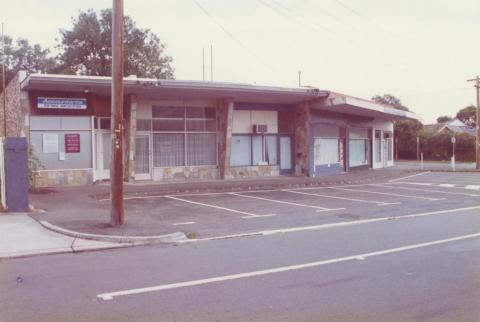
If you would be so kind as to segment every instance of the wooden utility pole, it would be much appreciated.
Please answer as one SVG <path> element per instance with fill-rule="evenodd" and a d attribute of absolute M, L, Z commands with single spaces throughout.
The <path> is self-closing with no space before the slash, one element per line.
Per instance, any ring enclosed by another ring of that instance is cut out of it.
<path fill-rule="evenodd" d="M 476 88 L 476 169 L 480 171 L 480 78 L 477 74 L 476 78 L 467 80 L 468 81 L 474 81 L 475 83 L 474 87 Z"/>
<path fill-rule="evenodd" d="M 123 16 L 123 0 L 113 0 L 112 29 L 112 80 L 111 103 L 111 136 L 112 142 L 111 147 L 112 151 L 110 165 L 111 199 L 111 226 L 121 226 L 124 222 L 123 187 L 123 60 L 123 35 L 124 31 Z"/>

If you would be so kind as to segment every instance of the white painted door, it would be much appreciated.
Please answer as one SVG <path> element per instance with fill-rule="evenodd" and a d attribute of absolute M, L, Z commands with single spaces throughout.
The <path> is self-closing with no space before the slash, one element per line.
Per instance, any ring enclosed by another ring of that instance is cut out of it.
<path fill-rule="evenodd" d="M 110 131 L 98 131 L 95 133 L 96 147 L 96 179 L 100 180 L 110 179 L 110 166 L 111 144 L 111 138 Z"/>
<path fill-rule="evenodd" d="M 147 180 L 151 179 L 151 166 L 150 139 L 150 135 L 146 134 L 136 135 L 135 148 L 135 179 L 140 180 Z"/>
<path fill-rule="evenodd" d="M 280 136 L 279 140 L 280 150 L 280 172 L 282 173 L 286 173 L 291 172 L 293 168 L 292 165 L 292 150 L 291 141 L 292 141 L 290 136 Z"/>

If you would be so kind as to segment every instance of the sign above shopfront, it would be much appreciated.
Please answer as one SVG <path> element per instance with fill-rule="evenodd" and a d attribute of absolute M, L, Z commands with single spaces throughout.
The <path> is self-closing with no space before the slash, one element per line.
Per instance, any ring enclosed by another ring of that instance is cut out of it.
<path fill-rule="evenodd" d="M 84 98 L 57 98 L 37 97 L 37 107 L 40 109 L 58 109 L 79 110 L 83 110 L 87 109 L 87 100 Z"/>

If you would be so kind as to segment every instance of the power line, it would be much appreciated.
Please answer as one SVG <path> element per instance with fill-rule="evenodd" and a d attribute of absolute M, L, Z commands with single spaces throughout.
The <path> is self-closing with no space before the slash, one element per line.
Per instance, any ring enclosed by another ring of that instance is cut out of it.
<path fill-rule="evenodd" d="M 225 27 L 203 6 L 196 0 L 192 0 L 197 7 L 213 22 L 232 40 L 235 42 L 241 47 L 247 51 L 250 55 L 256 59 L 265 67 L 271 71 L 272 71 L 277 74 L 277 70 L 267 63 L 259 56 L 254 52 L 231 32 Z"/>
<path fill-rule="evenodd" d="M 368 18 L 361 14 L 356 10 L 349 6 L 343 3 L 342 1 L 338 0 L 332 0 L 337 3 L 358 17 L 362 18 L 362 19 L 367 21 L 371 21 L 372 20 Z"/>
<path fill-rule="evenodd" d="M 282 4 L 275 0 L 271 0 L 269 1 L 277 6 L 272 5 L 265 0 L 256 0 L 265 6 L 270 9 L 287 18 L 292 20 L 301 25 L 309 28 L 315 32 L 318 32 L 320 28 L 326 31 L 334 36 L 334 37 L 352 47 L 362 50 L 366 53 L 371 54 L 370 52 L 366 50 L 362 43 L 355 39 L 347 38 L 349 39 L 342 38 L 338 33 L 331 29 L 315 23 L 309 23 L 305 17 L 293 12 L 295 11 L 283 4 Z M 384 64 L 385 66 L 392 67 L 400 67 L 406 70 L 413 70 L 414 68 L 406 64 L 397 62 L 397 65 L 389 64 Z"/>

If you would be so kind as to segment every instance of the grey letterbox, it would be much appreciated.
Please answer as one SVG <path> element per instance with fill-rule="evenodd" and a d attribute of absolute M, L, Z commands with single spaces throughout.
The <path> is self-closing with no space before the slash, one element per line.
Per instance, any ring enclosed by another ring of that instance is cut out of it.
<path fill-rule="evenodd" d="M 28 147 L 26 138 L 6 138 L 4 146 L 5 154 L 5 160 L 6 202 L 9 212 L 24 212 L 29 210 L 28 193 L 29 184 L 28 175 Z"/>

